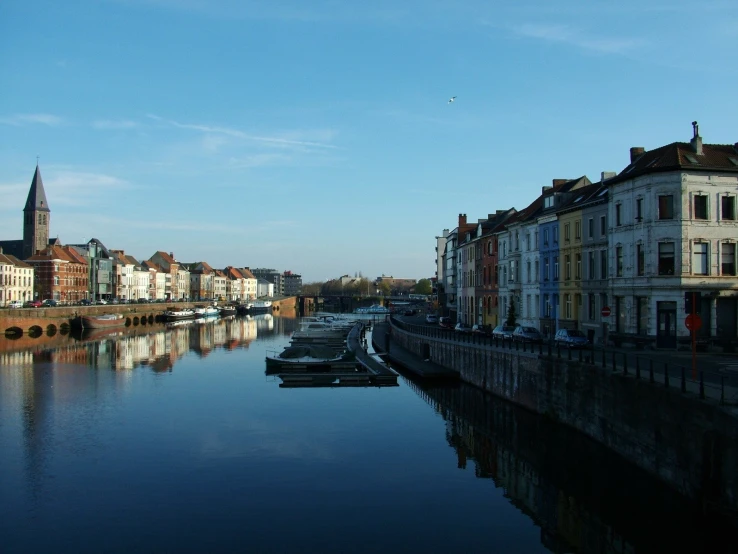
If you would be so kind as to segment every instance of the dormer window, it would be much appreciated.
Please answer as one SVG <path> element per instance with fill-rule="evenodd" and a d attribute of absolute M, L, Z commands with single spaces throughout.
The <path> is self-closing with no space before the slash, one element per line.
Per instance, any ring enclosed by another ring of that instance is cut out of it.
<path fill-rule="evenodd" d="M 545 197 L 544 200 L 544 209 L 553 207 L 554 205 L 554 198 L 551 194 L 551 196 Z"/>

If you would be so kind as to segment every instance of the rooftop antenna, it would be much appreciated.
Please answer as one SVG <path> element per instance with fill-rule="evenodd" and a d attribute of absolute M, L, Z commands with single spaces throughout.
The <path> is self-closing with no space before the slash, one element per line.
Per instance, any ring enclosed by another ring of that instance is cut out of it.
<path fill-rule="evenodd" d="M 699 136 L 698 122 L 697 121 L 693 121 L 692 123 L 694 136 L 695 137 Z"/>

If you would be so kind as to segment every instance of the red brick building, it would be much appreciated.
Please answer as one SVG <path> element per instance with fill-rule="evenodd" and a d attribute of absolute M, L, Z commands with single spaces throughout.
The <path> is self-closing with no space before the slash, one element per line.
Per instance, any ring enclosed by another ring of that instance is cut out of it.
<path fill-rule="evenodd" d="M 89 298 L 89 274 L 87 260 L 71 247 L 53 245 L 40 251 L 24 261 L 34 267 L 34 273 L 35 281 L 34 286 L 38 299 L 42 300 L 51 298 L 63 303 L 74 303 Z"/>

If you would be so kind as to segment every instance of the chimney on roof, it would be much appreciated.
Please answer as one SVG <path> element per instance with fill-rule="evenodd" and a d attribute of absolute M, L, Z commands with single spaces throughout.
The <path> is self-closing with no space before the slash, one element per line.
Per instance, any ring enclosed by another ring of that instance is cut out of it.
<path fill-rule="evenodd" d="M 548 191 L 549 191 L 554 187 L 550 186 L 542 186 L 542 192 L 540 193 L 544 194 Z"/>
<path fill-rule="evenodd" d="M 175 259 L 174 256 L 173 252 L 170 252 L 169 254 L 172 259 Z"/>
<path fill-rule="evenodd" d="M 631 147 L 630 150 L 630 156 L 631 164 L 636 162 L 645 152 L 645 148 L 643 147 Z"/>
<path fill-rule="evenodd" d="M 608 171 L 605 171 L 601 172 L 601 183 L 609 179 L 613 178 L 618 174 L 615 172 Z"/>
<path fill-rule="evenodd" d="M 691 145 L 695 154 L 699 155 L 703 155 L 703 145 L 701 136 L 699 134 L 698 122 L 693 120 L 692 124 L 693 128 L 693 137 L 691 141 Z"/>
<path fill-rule="evenodd" d="M 459 227 L 465 226 L 467 223 L 467 215 L 465 214 L 459 214 Z"/>
<path fill-rule="evenodd" d="M 552 181 L 553 187 L 564 184 L 564 183 L 568 182 L 568 179 L 558 179 L 554 178 Z"/>

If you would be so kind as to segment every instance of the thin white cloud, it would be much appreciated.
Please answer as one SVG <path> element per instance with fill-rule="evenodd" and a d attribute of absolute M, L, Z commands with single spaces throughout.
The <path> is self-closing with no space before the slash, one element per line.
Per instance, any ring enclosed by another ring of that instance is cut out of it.
<path fill-rule="evenodd" d="M 337 133 L 332 130 L 321 129 L 314 131 L 289 131 L 280 135 L 271 136 L 253 135 L 240 130 L 226 127 L 187 123 L 166 119 L 154 114 L 146 114 L 149 119 L 178 128 L 197 131 L 211 135 L 222 135 L 249 141 L 254 141 L 266 146 L 292 148 L 298 147 L 328 149 L 336 149 L 339 147 L 319 139 L 332 139 Z M 308 140 L 315 136 L 316 140 Z"/>
<path fill-rule="evenodd" d="M 73 171 L 56 171 L 50 170 L 44 178 L 45 186 L 51 205 L 80 206 L 90 204 L 100 196 L 107 195 L 112 191 L 116 191 L 131 188 L 131 184 L 124 180 L 108 175 L 100 173 Z"/>
<path fill-rule="evenodd" d="M 51 126 L 57 126 L 64 123 L 64 119 L 56 115 L 41 113 L 37 113 L 33 114 L 16 114 L 4 117 L 0 117 L 0 124 L 19 126 L 30 124 L 41 124 Z"/>
<path fill-rule="evenodd" d="M 581 31 L 565 25 L 555 24 L 547 24 L 527 23 L 522 25 L 512 26 L 511 30 L 516 34 L 527 38 L 531 38 L 549 42 L 565 44 L 591 51 L 616 54 L 625 54 L 643 46 L 645 43 L 644 39 L 629 37 L 589 36 Z"/>
<path fill-rule="evenodd" d="M 96 120 L 92 122 L 92 127 L 96 129 L 105 130 L 119 130 L 132 129 L 138 127 L 139 124 L 136 122 L 128 120 Z"/>

